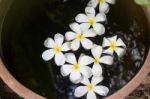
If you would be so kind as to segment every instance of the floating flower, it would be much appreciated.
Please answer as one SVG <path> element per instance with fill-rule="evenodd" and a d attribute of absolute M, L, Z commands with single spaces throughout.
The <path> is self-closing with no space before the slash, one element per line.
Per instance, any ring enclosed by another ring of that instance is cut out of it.
<path fill-rule="evenodd" d="M 81 61 L 83 56 L 84 55 L 80 55 L 78 62 L 77 61 L 75 55 L 72 53 L 69 53 L 65 54 L 66 58 L 66 62 L 70 63 L 68 64 L 64 64 L 61 68 L 61 73 L 63 76 L 67 76 L 70 75 L 69 77 L 71 81 L 71 82 L 76 84 L 80 82 L 83 76 L 88 77 L 88 78 L 92 76 L 91 69 L 91 68 L 86 65 L 88 65 L 85 61 Z"/>
<path fill-rule="evenodd" d="M 86 14 L 81 13 L 76 16 L 75 20 L 80 23 L 83 23 L 81 24 L 85 29 L 89 29 L 90 27 L 94 27 L 93 28 L 96 33 L 96 34 L 101 35 L 105 33 L 105 27 L 100 23 L 98 22 L 102 22 L 106 21 L 106 15 L 101 13 L 100 13 L 96 15 L 95 14 L 95 9 L 92 7 L 87 7 L 86 6 L 85 11 Z"/>
<path fill-rule="evenodd" d="M 66 59 L 65 58 L 65 57 L 62 52 L 66 52 L 66 51 L 70 50 L 70 46 L 69 42 L 67 42 L 63 44 L 64 40 L 64 36 L 58 33 L 56 35 L 55 33 L 54 40 L 51 38 L 47 38 L 44 43 L 45 47 L 49 48 L 51 48 L 43 52 L 42 57 L 45 61 L 49 61 L 50 60 L 55 56 L 55 63 L 59 66 L 64 64 Z"/>
<path fill-rule="evenodd" d="M 102 46 L 105 48 L 108 48 L 103 52 L 111 55 L 115 54 L 113 53 L 115 52 L 119 57 L 122 56 L 125 52 L 125 50 L 126 46 L 123 41 L 119 38 L 118 40 L 117 37 L 118 36 L 114 36 L 109 38 L 104 38 Z"/>
<path fill-rule="evenodd" d="M 80 97 L 85 96 L 83 95 L 87 94 L 86 99 L 97 99 L 96 94 L 103 96 L 106 96 L 108 94 L 109 90 L 106 86 L 98 85 L 103 79 L 103 77 L 92 77 L 91 84 L 88 78 L 84 78 L 81 83 L 85 85 L 86 86 L 80 86 L 75 89 L 75 91 L 74 95 L 79 98 Z"/>
<path fill-rule="evenodd" d="M 88 6 L 90 6 L 90 7 L 94 7 L 94 8 L 97 7 L 97 5 L 99 4 L 99 12 L 101 12 L 101 13 L 107 13 L 109 11 L 109 4 L 115 4 L 115 0 L 91 0 L 88 4 Z M 108 4 L 108 3 L 110 3 Z"/>
<path fill-rule="evenodd" d="M 93 42 L 86 37 L 95 37 L 96 35 L 94 31 L 95 30 L 89 29 L 91 30 L 86 29 L 86 30 L 80 25 L 77 23 L 73 23 L 69 25 L 71 26 L 70 27 L 73 31 L 74 32 L 70 31 L 65 34 L 65 36 L 68 41 L 72 41 L 71 44 L 71 49 L 75 51 L 79 49 L 80 45 L 80 42 L 82 46 L 86 49 L 91 49 L 93 46 Z"/>
<path fill-rule="evenodd" d="M 95 44 L 91 50 L 93 57 L 87 56 L 83 56 L 83 57 L 81 61 L 87 62 L 89 64 L 94 63 L 92 69 L 92 74 L 95 76 L 101 76 L 102 74 L 102 69 L 101 64 L 102 64 L 112 65 L 113 63 L 113 57 L 108 55 L 106 55 L 102 56 L 102 54 L 103 50 L 101 46 L 96 45 Z"/>

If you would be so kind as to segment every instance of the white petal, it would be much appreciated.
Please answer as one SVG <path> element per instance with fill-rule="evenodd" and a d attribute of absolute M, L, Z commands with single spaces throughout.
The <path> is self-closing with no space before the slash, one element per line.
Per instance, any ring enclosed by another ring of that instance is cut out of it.
<path fill-rule="evenodd" d="M 88 31 L 89 27 L 90 29 L 90 24 L 88 23 L 84 23 L 80 24 L 80 25 L 82 32 Z"/>
<path fill-rule="evenodd" d="M 55 55 L 55 61 L 56 65 L 60 66 L 63 65 L 64 65 L 66 59 L 64 55 L 62 54 L 64 53 L 59 53 Z"/>
<path fill-rule="evenodd" d="M 78 64 L 80 59 L 81 60 L 80 58 L 83 58 L 81 57 L 86 55 L 83 53 L 81 53 L 78 59 Z"/>
<path fill-rule="evenodd" d="M 86 7 L 85 10 L 86 15 L 87 13 L 88 18 L 92 18 L 95 17 L 95 9 L 92 7 Z"/>
<path fill-rule="evenodd" d="M 72 30 L 76 33 L 81 33 L 80 25 L 77 23 L 73 23 L 69 25 Z"/>
<path fill-rule="evenodd" d="M 92 70 L 92 74 L 95 76 L 101 76 L 102 74 L 102 68 L 100 64 L 94 64 Z"/>
<path fill-rule="evenodd" d="M 65 36 L 67 41 L 69 41 L 75 39 L 76 35 L 76 33 L 72 32 L 66 32 Z"/>
<path fill-rule="evenodd" d="M 107 0 L 105 1 L 111 4 L 115 4 L 116 2 L 116 0 Z"/>
<path fill-rule="evenodd" d="M 83 66 L 89 65 L 90 64 L 94 62 L 92 61 L 94 61 L 92 57 L 86 55 L 82 55 L 79 59 L 78 63 Z"/>
<path fill-rule="evenodd" d="M 81 76 L 80 72 L 72 72 L 70 75 L 70 79 L 72 83 L 76 84 L 80 82 L 82 80 L 82 76 Z"/>
<path fill-rule="evenodd" d="M 71 64 L 77 64 L 77 61 L 75 55 L 72 53 L 66 53 L 65 55 L 66 59 L 66 63 L 67 62 Z"/>
<path fill-rule="evenodd" d="M 110 46 L 110 41 L 106 38 L 104 37 L 102 45 L 103 47 L 107 47 Z"/>
<path fill-rule="evenodd" d="M 99 35 L 103 35 L 105 32 L 105 28 L 102 24 L 98 23 L 96 23 L 93 27 L 95 32 Z"/>
<path fill-rule="evenodd" d="M 53 49 L 49 49 L 49 50 L 44 51 L 42 55 L 42 58 L 46 61 L 50 60 L 54 57 L 55 53 Z"/>
<path fill-rule="evenodd" d="M 95 37 L 96 35 L 95 31 L 93 29 L 89 29 L 88 31 L 83 32 L 84 37 Z"/>
<path fill-rule="evenodd" d="M 99 76 L 97 77 L 93 76 L 91 82 L 92 84 L 96 86 L 98 83 L 102 82 L 103 78 L 104 80 L 103 76 Z"/>
<path fill-rule="evenodd" d="M 95 88 L 95 92 L 100 95 L 102 96 L 106 96 L 108 94 L 109 90 L 107 87 L 103 86 L 96 86 Z"/>
<path fill-rule="evenodd" d="M 102 52 L 102 47 L 98 45 L 94 45 L 92 49 L 91 50 L 93 56 L 97 58 L 99 58 L 101 56 Z"/>
<path fill-rule="evenodd" d="M 101 13 L 100 13 L 96 15 L 96 22 L 101 22 L 106 21 L 106 15 Z"/>
<path fill-rule="evenodd" d="M 113 63 L 113 57 L 111 56 L 104 56 L 100 58 L 100 63 L 103 63 L 108 65 L 112 65 Z"/>
<path fill-rule="evenodd" d="M 90 78 L 92 75 L 91 68 L 87 66 L 81 66 L 80 69 L 80 71 L 83 75 L 84 76 L 88 78 Z"/>
<path fill-rule="evenodd" d="M 86 49 L 91 49 L 93 46 L 93 42 L 90 40 L 86 38 L 83 38 L 85 39 L 81 41 L 82 46 Z"/>
<path fill-rule="evenodd" d="M 95 1 L 97 0 L 91 0 L 90 2 L 89 0 L 88 6 L 93 7 L 95 8 L 98 4 L 99 3 Z"/>
<path fill-rule="evenodd" d="M 70 42 L 67 42 L 63 44 L 62 47 L 62 51 L 66 51 L 65 52 L 70 50 L 71 49 L 70 46 L 71 46 Z"/>
<path fill-rule="evenodd" d="M 126 47 L 125 43 L 119 38 L 117 41 L 117 46 L 121 46 Z"/>
<path fill-rule="evenodd" d="M 100 3 L 99 10 L 101 13 L 108 13 L 109 11 L 109 5 L 106 3 L 102 3 L 101 5 Z"/>
<path fill-rule="evenodd" d="M 80 23 L 83 22 L 88 22 L 88 17 L 84 14 L 78 14 L 75 18 L 76 21 Z"/>
<path fill-rule="evenodd" d="M 58 33 L 56 35 L 55 33 L 54 39 L 56 44 L 61 45 L 62 45 L 62 44 L 64 40 L 64 36 L 62 34 Z"/>
<path fill-rule="evenodd" d="M 122 57 L 125 53 L 126 50 L 123 48 L 119 48 L 119 47 L 115 49 L 115 51 L 119 57 Z"/>
<path fill-rule="evenodd" d="M 44 46 L 48 48 L 54 48 L 55 43 L 53 39 L 51 38 L 47 38 L 44 43 Z"/>
<path fill-rule="evenodd" d="M 95 15 L 93 14 L 87 14 L 88 18 L 91 19 L 95 19 Z M 91 25 L 90 24 L 90 26 L 91 26 Z"/>
<path fill-rule="evenodd" d="M 92 7 L 86 7 L 85 9 L 85 13 L 88 14 L 94 14 L 95 16 L 95 9 Z"/>
<path fill-rule="evenodd" d="M 117 40 L 117 36 L 114 36 L 107 39 L 112 42 L 116 42 Z"/>
<path fill-rule="evenodd" d="M 75 90 L 75 94 L 74 92 L 75 97 L 81 97 L 87 93 L 88 91 L 87 87 L 85 86 L 79 86 L 81 87 L 77 87 Z"/>
<path fill-rule="evenodd" d="M 81 81 L 81 83 L 85 85 L 89 85 L 90 83 L 89 79 L 86 77 L 84 75 Z"/>
<path fill-rule="evenodd" d="M 68 65 L 66 64 L 61 67 L 61 72 L 62 76 L 68 76 L 73 70 L 72 69 L 72 65 Z"/>
<path fill-rule="evenodd" d="M 88 92 L 87 97 L 86 99 L 97 99 L 96 94 L 93 92 Z"/>
<path fill-rule="evenodd" d="M 75 41 L 74 39 L 71 43 L 71 49 L 74 51 L 78 50 L 80 46 L 80 41 L 79 41 L 75 39 Z"/>
<path fill-rule="evenodd" d="M 113 55 L 114 51 L 113 49 L 109 48 L 103 51 L 105 52 L 102 52 L 110 55 Z"/>

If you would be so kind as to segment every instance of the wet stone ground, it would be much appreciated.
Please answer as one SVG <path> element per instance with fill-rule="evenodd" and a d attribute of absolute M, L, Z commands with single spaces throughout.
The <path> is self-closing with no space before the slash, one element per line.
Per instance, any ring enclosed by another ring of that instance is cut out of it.
<path fill-rule="evenodd" d="M 20 97 L 16 94 L 9 88 L 6 86 L 2 80 L 0 80 L 0 99 L 24 99 Z"/>

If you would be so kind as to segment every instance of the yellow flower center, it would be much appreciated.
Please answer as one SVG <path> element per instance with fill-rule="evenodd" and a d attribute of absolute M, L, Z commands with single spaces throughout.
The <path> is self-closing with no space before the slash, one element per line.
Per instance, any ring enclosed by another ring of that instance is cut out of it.
<path fill-rule="evenodd" d="M 79 64 L 75 64 L 74 63 L 73 68 L 74 71 L 78 71 L 80 69 L 80 65 Z"/>
<path fill-rule="evenodd" d="M 114 50 L 118 47 L 117 46 L 116 42 L 111 42 L 110 48 Z"/>
<path fill-rule="evenodd" d="M 81 41 L 85 38 L 83 34 L 79 33 L 76 35 L 76 39 L 80 41 Z"/>
<path fill-rule="evenodd" d="M 99 64 L 100 63 L 100 59 L 97 57 L 94 58 L 94 63 L 97 64 Z"/>
<path fill-rule="evenodd" d="M 94 19 L 90 18 L 92 19 L 89 19 L 89 24 L 92 26 L 96 23 Z"/>
<path fill-rule="evenodd" d="M 94 88 L 95 86 L 91 84 L 87 85 L 88 92 L 89 91 L 94 91 Z"/>
<path fill-rule="evenodd" d="M 105 3 L 105 0 L 97 0 L 98 3 Z"/>
<path fill-rule="evenodd" d="M 61 47 L 56 46 L 54 49 L 56 53 L 60 53 L 62 49 L 61 48 Z"/>

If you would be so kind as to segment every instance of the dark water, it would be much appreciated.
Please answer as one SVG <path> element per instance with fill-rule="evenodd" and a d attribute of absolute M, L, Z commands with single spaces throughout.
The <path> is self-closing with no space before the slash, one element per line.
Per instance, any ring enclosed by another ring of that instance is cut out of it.
<path fill-rule="evenodd" d="M 70 83 L 67 78 L 62 77 L 59 72 L 59 68 L 54 64 L 53 60 L 49 62 L 44 62 L 41 57 L 42 52 L 46 49 L 43 44 L 44 40 L 48 37 L 53 37 L 55 33 L 59 32 L 63 34 L 69 30 L 69 23 L 74 22 L 74 19 L 77 14 L 83 12 L 88 0 L 68 0 L 65 2 L 62 0 L 13 0 L 15 1 L 10 8 L 7 14 L 4 24 L 2 34 L 2 49 L 3 59 L 7 67 L 13 75 L 18 80 L 27 87 L 35 92 L 48 98 L 49 99 L 75 99 L 73 95 L 74 89 L 76 85 Z M 118 0 L 116 6 L 111 6 L 111 10 L 107 16 L 108 20 L 105 24 L 106 30 L 106 34 L 103 36 L 99 36 L 91 40 L 97 44 L 101 45 L 104 36 L 109 37 L 116 34 L 126 43 L 127 47 L 127 52 L 125 56 L 120 59 L 116 57 L 115 62 L 112 66 L 107 66 L 103 65 L 104 74 L 103 75 L 105 78 L 102 84 L 110 88 L 109 96 L 114 93 L 128 83 L 138 72 L 142 66 L 146 58 L 149 46 L 149 34 L 147 20 L 141 8 L 134 4 L 133 4 L 132 0 Z M 81 49 L 75 53 L 79 56 L 78 52 L 79 53 L 86 52 L 82 49 Z M 86 51 L 89 56 L 90 51 Z M 85 97 L 81 98 L 85 99 Z"/>

